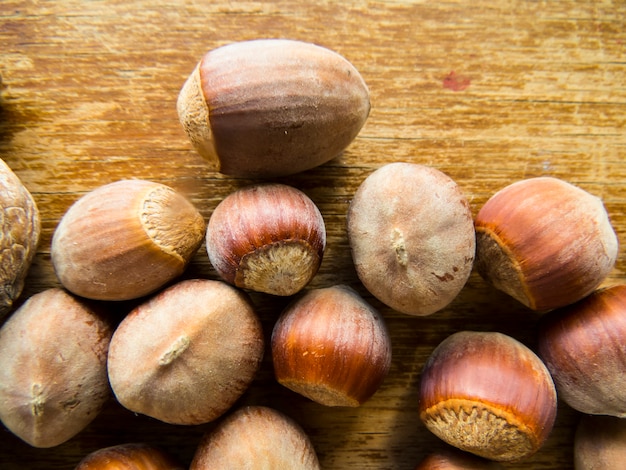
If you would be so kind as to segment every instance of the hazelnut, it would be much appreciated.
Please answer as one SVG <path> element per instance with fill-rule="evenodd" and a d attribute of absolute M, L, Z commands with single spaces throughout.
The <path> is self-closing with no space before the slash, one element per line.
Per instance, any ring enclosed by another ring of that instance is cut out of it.
<path fill-rule="evenodd" d="M 481 458 L 472 454 L 450 449 L 443 451 L 439 451 L 428 454 L 418 465 L 414 470 L 502 470 L 502 466 L 498 463 Z"/>
<path fill-rule="evenodd" d="M 238 287 L 281 296 L 291 295 L 301 290 L 317 272 L 321 263 L 326 243 L 326 236 L 324 220 L 318 208 L 302 191 L 283 184 L 262 184 L 243 188 L 227 196 L 216 208 L 209 220 L 206 237 L 207 252 L 212 265 L 223 279 Z"/>
<path fill-rule="evenodd" d="M 0 419 L 10 431 L 33 447 L 47 448 L 62 444 L 83 430 L 98 414 L 104 404 L 111 396 L 106 369 L 106 357 L 112 330 L 107 320 L 91 306 L 61 289 L 53 288 L 34 295 L 12 314 L 0 330 Z"/>
<path fill-rule="evenodd" d="M 181 274 L 203 241 L 205 230 L 204 219 L 194 206 L 180 194 L 167 186 L 153 182 L 141 180 L 123 180 L 102 186 L 83 196 L 70 207 L 59 223 L 53 236 L 51 250 L 52 263 L 59 279 L 65 288 L 78 295 L 96 300 L 128 300 L 150 294 Z"/>
<path fill-rule="evenodd" d="M 22 293 L 25 279 L 36 252 L 40 236 L 41 225 L 39 212 L 35 201 L 28 190 L 3 160 L 0 159 L 0 320 L 8 314 L 12 308 L 14 302 Z"/>
<path fill-rule="evenodd" d="M 205 434 L 195 453 L 190 470 L 212 470 L 253 468 L 268 469 L 320 470 L 317 456 L 309 438 L 298 424 L 286 415 L 276 410 L 262 406 L 246 406 L 227 417 L 211 432 Z"/>
<path fill-rule="evenodd" d="M 134 412 L 143 414 L 171 424 L 200 424 L 214 420 L 228 410 L 249 386 L 259 368 L 263 354 L 264 340 L 261 324 L 247 296 L 242 292 L 221 281 L 192 279 L 180 282 L 166 289 L 137 307 L 124 318 L 113 334 L 108 357 L 108 373 L 113 392 L 121 405 Z"/>
<path fill-rule="evenodd" d="M 599 198 L 567 182 L 551 177 L 537 177 L 516 182 L 497 192 L 485 203 L 476 216 L 477 247 L 476 260 L 477 269 L 484 279 L 533 310 L 544 311 L 565 306 L 583 298 L 597 288 L 614 266 L 618 252 L 618 240 L 602 202 Z"/>
<path fill-rule="evenodd" d="M 185 468 L 177 462 L 174 458 L 163 450 L 147 443 L 125 443 L 99 449 L 89 454 L 81 460 L 75 470 L 182 470 Z"/>
<path fill-rule="evenodd" d="M 359 279 L 369 291 L 383 303 L 402 313 L 421 316 L 431 314 L 446 307 L 457 295 L 464 286 L 472 270 L 475 248 L 475 235 L 471 211 L 468 202 L 455 182 L 445 174 L 433 168 L 417 164 L 397 162 L 385 165 L 372 173 L 361 183 L 349 207 L 347 218 L 348 235 L 353 259 Z"/>
<path fill-rule="evenodd" d="M 583 415 L 577 426 L 574 439 L 574 470 L 620 470 L 626 467 L 626 420 L 611 416 L 603 416 Z"/>
<path fill-rule="evenodd" d="M 579 302 L 548 313 L 541 317 L 538 338 L 538 353 L 552 374 L 560 398 L 571 407 L 579 411 L 590 414 L 603 414 L 626 418 L 626 285 L 618 285 L 598 290 Z"/>
<path fill-rule="evenodd" d="M 389 371 L 391 360 L 391 342 L 383 317 L 354 290 L 347 286 L 340 285 L 331 287 L 310 290 L 287 307 L 275 324 L 271 340 L 271 345 L 275 376 L 280 384 L 322 405 L 357 407 L 370 398 L 377 390 Z"/>
<path fill-rule="evenodd" d="M 181 124 L 197 151 L 219 171 L 230 175 L 248 177 L 268 177 L 283 176 L 303 171 L 320 165 L 339 155 L 354 139 L 366 121 L 370 110 L 369 91 L 362 77 L 353 65 L 336 52 L 310 43 L 281 39 L 259 39 L 234 43 L 211 50 L 202 58 L 184 85 L 178 97 L 177 109 Z"/>
<path fill-rule="evenodd" d="M 497 332 L 477 332 L 463 331 L 452 334 L 437 346 L 425 364 L 420 381 L 419 394 L 419 410 L 421 419 L 430 431 L 447 443 L 460 449 L 491 460 L 502 461 L 520 460 L 534 454 L 544 443 L 553 428 L 557 410 L 557 400 L 555 387 L 548 371 L 540 359 L 527 347 L 512 337 Z"/>

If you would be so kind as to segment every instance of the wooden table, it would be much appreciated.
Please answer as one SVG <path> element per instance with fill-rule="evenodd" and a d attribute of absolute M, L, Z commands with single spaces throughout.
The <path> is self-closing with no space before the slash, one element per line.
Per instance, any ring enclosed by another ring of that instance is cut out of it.
<path fill-rule="evenodd" d="M 384 314 L 392 334 L 394 357 L 389 377 L 371 400 L 358 409 L 323 408 L 276 385 L 268 355 L 254 384 L 236 406 L 251 403 L 272 406 L 294 417 L 310 435 L 325 469 L 412 469 L 429 450 L 444 446 L 420 424 L 417 413 L 417 387 L 422 366 L 433 348 L 450 333 L 463 329 L 503 331 L 533 346 L 537 315 L 492 289 L 475 272 L 457 299 L 447 309 L 426 318 L 409 317 L 387 309 L 368 294 L 359 283 L 352 267 L 345 227 L 346 209 L 359 183 L 376 168 L 388 162 L 406 161 L 432 165 L 454 178 L 469 197 L 474 214 L 492 193 L 514 180 L 542 175 L 561 177 L 603 198 L 622 245 L 617 264 L 606 284 L 624 281 L 626 264 L 626 5 L 623 1 L 565 0 L 559 2 L 511 1 L 433 2 L 411 1 L 235 1 L 189 2 L 169 0 L 35 1 L 3 0 L 0 6 L 0 154 L 33 193 L 43 217 L 42 239 L 23 298 L 58 284 L 50 262 L 50 239 L 61 216 L 80 195 L 102 184 L 125 178 L 142 178 L 165 183 L 187 194 L 207 219 L 219 201 L 236 188 L 254 182 L 211 172 L 189 144 L 177 119 L 175 103 L 180 87 L 205 51 L 230 42 L 261 37 L 285 37 L 318 43 L 341 53 L 359 69 L 371 89 L 372 110 L 364 129 L 344 154 L 324 166 L 281 180 L 302 189 L 318 204 L 327 222 L 328 246 L 325 260 L 311 287 L 345 283 L 353 286 Z M 102 446 L 137 440 L 159 444 L 188 464 L 199 439 L 213 424 L 189 427 L 167 425 L 130 413 L 111 401 L 97 419 L 77 437 L 54 449 L 32 449 L 4 429 L 0 431 L 0 467 L 4 469 L 72 469 L 84 455 Z M 517 469 L 571 469 L 573 433 L 579 415 L 561 403 L 555 428 L 545 447 L 530 460 L 505 466 Z M 285 301 L 252 295 L 268 335 Z M 217 278 L 202 247 L 185 277 Z"/>

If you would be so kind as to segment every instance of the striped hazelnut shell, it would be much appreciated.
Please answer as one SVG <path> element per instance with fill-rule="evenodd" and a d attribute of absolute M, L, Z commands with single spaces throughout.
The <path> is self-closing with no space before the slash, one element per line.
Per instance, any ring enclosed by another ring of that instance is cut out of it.
<path fill-rule="evenodd" d="M 268 177 L 283 176 L 303 171 L 322 164 L 339 155 L 354 139 L 366 121 L 370 108 L 369 91 L 362 77 L 354 66 L 338 53 L 307 42 L 283 39 L 258 39 L 229 44 L 209 51 L 200 61 L 181 89 L 177 103 L 177 109 L 181 124 L 195 148 L 216 170 L 229 175 L 249 177 Z"/>
<path fill-rule="evenodd" d="M 185 468 L 169 454 L 162 449 L 150 444 L 138 442 L 134 442 L 115 445 L 95 450 L 86 456 L 80 461 L 75 470 L 182 470 Z"/>

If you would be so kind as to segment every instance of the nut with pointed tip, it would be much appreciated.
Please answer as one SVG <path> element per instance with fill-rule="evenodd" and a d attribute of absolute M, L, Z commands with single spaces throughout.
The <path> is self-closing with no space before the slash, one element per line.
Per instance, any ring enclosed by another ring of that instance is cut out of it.
<path fill-rule="evenodd" d="M 185 197 L 168 186 L 146 180 L 123 180 L 102 186 L 86 194 L 73 204 L 65 214 L 58 225 L 53 236 L 51 250 L 52 263 L 59 279 L 65 288 L 78 295 L 97 300 L 127 300 L 150 294 L 182 274 L 191 259 L 203 241 L 206 225 L 200 213 Z"/>
<path fill-rule="evenodd" d="M 352 255 L 359 279 L 369 291 L 383 303 L 402 313 L 420 316 L 429 315 L 444 308 L 453 301 L 464 286 L 472 270 L 475 252 L 475 232 L 469 203 L 453 180 L 442 172 L 430 167 L 409 163 L 398 162 L 385 165 L 372 173 L 361 183 L 350 205 L 347 218 L 347 227 Z"/>
<path fill-rule="evenodd" d="M 12 314 L 0 330 L 0 419 L 9 430 L 33 447 L 48 448 L 62 444 L 82 431 L 99 413 L 102 407 L 111 396 L 106 369 L 107 350 L 113 329 L 101 311 L 96 310 L 84 300 L 76 298 L 62 289 L 52 288 L 34 295 Z"/>
<path fill-rule="evenodd" d="M 218 205 L 209 220 L 206 237 L 207 252 L 212 265 L 223 279 L 238 287 L 281 296 L 288 296 L 296 293 L 308 284 L 320 267 L 326 244 L 325 224 L 319 209 L 307 195 L 298 189 L 282 184 L 260 184 L 240 189 L 229 195 Z"/>
<path fill-rule="evenodd" d="M 370 109 L 369 90 L 356 68 L 342 56 L 326 48 L 300 41 L 280 39 L 260 39 L 229 44 L 209 51 L 200 61 L 181 89 L 177 103 L 177 110 L 181 124 L 195 148 L 216 170 L 229 175 L 249 177 L 272 177 L 289 175 L 316 167 L 339 155 L 355 138 L 366 121 Z"/>
<path fill-rule="evenodd" d="M 120 404 L 133 412 L 140 413 L 171 424 L 200 424 L 212 421 L 226 412 L 248 388 L 260 366 L 264 348 L 264 339 L 261 324 L 248 298 L 244 293 L 221 281 L 193 279 L 177 283 L 138 306 L 124 318 L 115 331 L 110 346 L 108 357 L 108 370 L 111 387 Z"/>
<path fill-rule="evenodd" d="M 20 296 L 24 287 L 24 282 L 35 255 L 39 240 L 41 228 L 40 215 L 34 198 L 13 171 L 0 158 L 0 320 L 9 313 L 13 306 L 14 301 Z"/>
<path fill-rule="evenodd" d="M 182 470 L 185 468 L 169 454 L 162 449 L 146 443 L 125 443 L 99 449 L 85 456 L 79 463 L 75 470 Z"/>
<path fill-rule="evenodd" d="M 275 324 L 271 341 L 272 355 L 276 379 L 284 386 L 322 405 L 357 407 L 369 399 L 378 389 L 389 371 L 391 360 L 391 342 L 383 317 L 354 290 L 347 286 L 339 286 L 310 290 L 286 308 Z"/>
<path fill-rule="evenodd" d="M 574 470 L 620 470 L 626 467 L 626 420 L 612 416 L 588 415 L 583 415 L 578 423 L 574 439 Z"/>
<path fill-rule="evenodd" d="M 610 415 L 626 419 L 626 285 L 616 285 L 598 290 L 579 302 L 548 313 L 541 318 L 538 336 L 538 352 L 553 376 L 560 398 L 571 407 L 583 413 Z"/>
<path fill-rule="evenodd" d="M 618 254 L 618 240 L 602 201 L 597 197 L 572 184 L 553 177 L 537 177 L 516 182 L 500 190 L 487 201 L 477 214 L 475 221 L 477 236 L 476 266 L 478 271 L 487 281 L 533 310 L 546 311 L 573 303 L 588 295 L 600 285 L 613 268 Z"/>
<path fill-rule="evenodd" d="M 425 364 L 421 378 L 419 392 L 419 410 L 421 419 L 430 431 L 447 443 L 460 449 L 491 460 L 502 461 L 512 461 L 524 459 L 535 453 L 545 442 L 553 427 L 557 410 L 557 398 L 554 384 L 547 369 L 538 356 L 523 344 L 511 337 L 500 333 L 463 331 L 452 334 L 437 346 Z"/>
<path fill-rule="evenodd" d="M 464 452 L 454 449 L 447 449 L 444 451 L 438 451 L 428 454 L 418 465 L 414 470 L 502 470 L 502 466 L 496 462 L 487 460 L 469 453 Z"/>
<path fill-rule="evenodd" d="M 196 450 L 189 470 L 218 470 L 251 468 L 252 462 L 254 468 L 304 470 L 319 470 L 320 466 L 316 453 L 309 438 L 298 424 L 286 415 L 276 410 L 262 406 L 247 406 L 236 411 L 222 421 L 215 429 L 204 436 Z"/>

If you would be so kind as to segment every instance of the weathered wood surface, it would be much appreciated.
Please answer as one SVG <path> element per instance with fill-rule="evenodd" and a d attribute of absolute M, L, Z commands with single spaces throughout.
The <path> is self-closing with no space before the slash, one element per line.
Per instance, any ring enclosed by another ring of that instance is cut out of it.
<path fill-rule="evenodd" d="M 432 349 L 450 333 L 463 329 L 504 331 L 533 347 L 536 316 L 487 286 L 475 273 L 454 304 L 429 318 L 413 318 L 393 312 L 371 298 L 356 280 L 347 244 L 344 214 L 359 183 L 376 167 L 396 160 L 434 165 L 454 178 L 469 197 L 474 213 L 493 192 L 515 180 L 540 175 L 559 176 L 596 194 L 604 200 L 621 243 L 619 260 L 607 283 L 623 282 L 626 265 L 626 3 L 620 0 L 424 2 L 394 1 L 258 1 L 234 2 L 135 1 L 3 1 L 0 5 L 0 154 L 32 192 L 42 213 L 44 235 L 23 298 L 58 284 L 50 263 L 50 240 L 57 222 L 72 202 L 96 186 L 124 178 L 142 178 L 162 182 L 185 192 L 208 219 L 215 205 L 233 189 L 251 182 L 212 173 L 190 146 L 176 118 L 175 101 L 181 85 L 204 51 L 234 41 L 261 37 L 286 37 L 319 43 L 344 55 L 360 70 L 371 90 L 372 112 L 360 135 L 343 155 L 322 167 L 284 180 L 306 191 L 319 206 L 328 225 L 328 251 L 313 287 L 344 283 L 352 285 L 385 314 L 393 337 L 394 357 L 391 373 L 379 392 L 360 409 L 325 409 L 275 385 L 268 356 L 257 379 L 240 402 L 271 405 L 293 416 L 311 436 L 324 468 L 411 469 L 431 449 L 443 445 L 418 422 L 416 392 L 421 368 Z M 55 449 L 32 449 L 4 429 L 0 430 L 0 466 L 4 469 L 72 468 L 85 454 L 102 446 L 138 440 L 156 443 L 188 463 L 202 433 L 213 426 L 176 427 L 131 414 L 112 401 L 85 432 Z M 573 433 L 578 415 L 562 403 L 555 428 L 546 446 L 530 460 L 505 466 L 517 469 L 571 469 Z M 268 335 L 285 301 L 254 295 Z M 216 278 L 202 247 L 185 276 Z"/>

